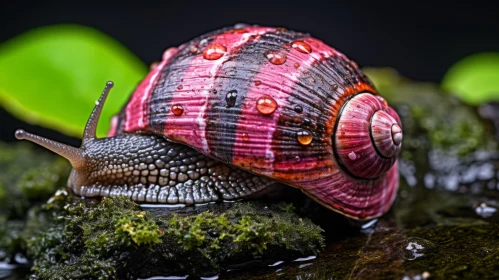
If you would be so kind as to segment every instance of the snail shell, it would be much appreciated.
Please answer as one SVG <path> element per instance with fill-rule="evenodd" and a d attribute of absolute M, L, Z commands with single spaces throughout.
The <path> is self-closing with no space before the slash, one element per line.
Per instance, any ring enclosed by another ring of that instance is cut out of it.
<path fill-rule="evenodd" d="M 239 26 L 235 28 L 227 28 L 204 35 L 176 48 L 170 48 L 165 51 L 162 59 L 138 86 L 124 108 L 113 120 L 109 136 L 141 132 L 163 135 L 169 141 L 186 145 L 209 157 L 241 168 L 247 171 L 273 179 L 299 189 L 324 206 L 348 216 L 359 219 L 376 218 L 387 211 L 394 200 L 398 186 L 398 174 L 397 155 L 401 148 L 402 136 L 401 123 L 397 114 L 378 93 L 367 77 L 361 72 L 356 64 L 331 47 L 307 34 L 276 28 L 253 26 Z"/>

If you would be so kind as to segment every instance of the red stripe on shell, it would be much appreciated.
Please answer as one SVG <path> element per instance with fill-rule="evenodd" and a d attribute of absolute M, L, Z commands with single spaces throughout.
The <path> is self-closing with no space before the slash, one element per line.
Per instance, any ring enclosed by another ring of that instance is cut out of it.
<path fill-rule="evenodd" d="M 149 101 L 152 95 L 153 90 L 159 79 L 164 68 L 175 55 L 177 52 L 177 48 L 169 48 L 164 52 L 162 60 L 146 77 L 139 85 L 134 92 L 125 108 L 126 114 L 125 113 L 126 118 L 123 125 L 125 131 L 138 131 L 143 129 L 149 127 Z"/>
<path fill-rule="evenodd" d="M 239 48 L 243 47 L 251 37 L 261 35 L 275 30 L 274 28 L 260 27 L 245 27 L 243 32 L 236 32 L 230 31 L 217 35 L 210 44 L 210 46 L 218 44 L 226 48 L 226 53 L 218 58 L 211 60 L 204 58 L 202 54 L 198 55 L 190 61 L 190 65 L 182 77 L 182 83 L 180 88 L 171 100 L 170 105 L 180 104 L 184 110 L 182 116 L 169 116 L 166 120 L 164 128 L 165 135 L 171 140 L 177 142 L 186 144 L 207 155 L 211 153 L 206 134 L 206 120 L 207 112 L 211 107 L 209 103 L 210 97 L 213 94 L 212 89 L 220 70 L 222 64 L 230 60 L 231 55 L 237 53 Z"/>
<path fill-rule="evenodd" d="M 274 135 L 278 127 L 277 123 L 284 107 L 287 103 L 289 97 L 299 78 L 303 73 L 304 68 L 312 67 L 317 62 L 332 56 L 337 56 L 341 54 L 321 41 L 313 38 L 300 40 L 312 46 L 312 53 L 304 53 L 292 48 L 287 52 L 278 49 L 274 51 L 286 53 L 286 61 L 281 64 L 274 64 L 269 61 L 262 65 L 258 74 L 254 77 L 254 81 L 260 84 L 252 87 L 247 93 L 243 105 L 243 109 L 238 123 L 234 148 L 233 164 L 237 165 L 256 173 L 263 174 L 295 186 L 299 185 L 296 181 L 298 177 L 313 176 L 318 175 L 310 172 L 317 166 L 322 166 L 318 172 L 323 172 L 332 164 L 332 159 L 326 159 L 321 163 L 317 159 L 309 160 L 305 156 L 298 163 L 294 160 L 282 162 L 276 161 L 275 153 L 281 149 L 280 142 Z M 266 115 L 259 112 L 256 107 L 257 102 L 263 96 L 271 96 L 277 103 L 277 107 L 273 113 Z M 293 150 L 303 151 L 303 147 L 298 142 L 294 141 L 295 146 L 286 148 L 286 152 Z M 243 135 L 248 135 L 248 140 L 244 139 Z M 289 174 L 292 169 L 292 178 Z M 296 68 L 296 64 L 301 65 Z"/>

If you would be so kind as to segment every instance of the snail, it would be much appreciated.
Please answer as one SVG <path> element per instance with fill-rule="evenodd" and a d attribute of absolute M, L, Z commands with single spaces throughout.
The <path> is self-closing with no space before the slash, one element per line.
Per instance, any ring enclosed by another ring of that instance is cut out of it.
<path fill-rule="evenodd" d="M 202 35 L 176 48 L 166 49 L 161 60 L 137 87 L 122 110 L 112 120 L 108 138 L 96 138 L 96 126 L 105 100 L 113 84 L 108 82 L 87 122 L 80 148 L 71 147 L 20 130 L 16 131 L 16 138 L 30 140 L 68 159 L 73 167 L 67 184 L 75 194 L 84 197 L 111 197 L 124 195 L 137 202 L 190 205 L 257 197 L 272 191 L 277 182 L 299 189 L 315 201 L 332 210 L 355 219 L 364 220 L 378 217 L 387 211 L 395 198 L 398 186 L 398 171 L 397 156 L 401 148 L 402 134 L 400 118 L 353 61 L 331 47 L 307 34 L 279 28 L 239 25 Z"/>

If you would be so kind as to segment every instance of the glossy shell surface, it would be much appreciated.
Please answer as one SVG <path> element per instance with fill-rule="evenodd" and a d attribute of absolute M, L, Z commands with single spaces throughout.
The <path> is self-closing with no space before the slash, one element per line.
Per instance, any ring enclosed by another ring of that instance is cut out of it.
<path fill-rule="evenodd" d="M 394 133 L 397 140 L 402 136 L 390 130 L 395 123 L 400 129 L 400 121 L 395 113 L 378 94 L 375 88 L 354 62 L 321 41 L 306 34 L 278 28 L 251 26 L 240 26 L 219 30 L 199 37 L 177 48 L 170 48 L 165 51 L 162 59 L 139 85 L 127 104 L 113 122 L 111 134 L 145 132 L 163 135 L 169 140 L 193 147 L 200 152 L 213 158 L 279 181 L 300 189 L 322 205 L 351 217 L 362 219 L 377 217 L 387 211 L 395 197 L 398 184 L 398 173 L 396 155 L 400 147 L 390 142 Z M 361 106 L 362 120 L 355 114 L 344 114 L 346 103 Z M 377 171 L 363 170 L 374 163 L 381 162 Z M 371 123 L 374 112 L 382 112 L 379 118 L 374 118 L 376 126 L 372 127 Z M 350 166 L 353 151 L 358 164 Z"/>

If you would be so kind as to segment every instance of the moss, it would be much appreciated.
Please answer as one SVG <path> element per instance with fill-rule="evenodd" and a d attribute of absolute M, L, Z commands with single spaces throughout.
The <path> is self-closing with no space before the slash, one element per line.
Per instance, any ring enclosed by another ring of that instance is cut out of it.
<path fill-rule="evenodd" d="M 99 279 L 135 277 L 146 277 L 156 275 L 217 273 L 224 266 L 241 263 L 256 259 L 264 259 L 270 262 L 286 257 L 295 258 L 306 255 L 317 254 L 324 245 L 322 230 L 307 219 L 300 219 L 288 204 L 281 204 L 266 206 L 258 202 L 235 203 L 229 210 L 223 209 L 220 214 L 215 206 L 187 215 L 177 214 L 169 211 L 152 214 L 139 208 L 138 205 L 125 198 L 102 199 L 101 203 L 93 204 L 79 202 L 68 197 L 67 193 L 60 191 L 39 211 L 30 217 L 26 231 L 28 254 L 34 261 L 33 272 L 38 278 L 63 277 L 78 279 L 89 277 Z M 45 225 L 41 231 L 37 225 L 41 220 Z M 47 217 L 53 217 L 47 222 Z"/>
<path fill-rule="evenodd" d="M 55 191 L 58 186 L 64 186 L 69 172 L 69 166 L 65 159 L 58 158 L 46 166 L 38 167 L 29 169 L 22 175 L 17 184 L 22 196 L 30 201 L 39 201 L 42 199 L 47 199 L 54 194 Z"/>
<path fill-rule="evenodd" d="M 19 220 L 8 220 L 6 216 L 0 216 L 0 249 L 6 253 L 6 258 L 9 259 L 13 257 L 16 252 L 22 252 L 24 247 L 24 241 L 22 238 L 22 234 L 24 226 L 24 222 Z"/>
<path fill-rule="evenodd" d="M 183 217 L 175 214 L 167 220 L 162 217 L 158 217 L 168 229 L 167 238 L 173 239 L 184 247 L 185 253 L 190 254 L 190 258 L 198 258 L 202 255 L 207 261 L 228 262 L 234 255 L 251 253 L 254 258 L 270 257 L 270 249 L 280 251 L 288 251 L 290 257 L 317 254 L 324 245 L 322 230 L 308 219 L 303 219 L 296 215 L 290 204 L 281 203 L 276 205 L 266 205 L 255 202 L 237 203 L 233 208 L 219 215 L 211 211 L 203 212 L 197 215 Z M 214 263 L 215 269 L 219 264 Z M 283 256 L 274 255 L 274 258 Z"/>
<path fill-rule="evenodd" d="M 44 279 L 51 278 L 68 278 L 73 279 L 90 278 L 103 279 L 116 278 L 119 272 L 124 270 L 129 254 L 145 248 L 151 248 L 151 244 L 160 243 L 163 234 L 149 214 L 140 210 L 137 205 L 126 199 L 104 199 L 97 205 L 88 205 L 84 203 L 70 200 L 65 192 L 60 192 L 51 202 L 45 206 L 43 211 L 53 217 L 51 226 L 37 234 L 31 231 L 27 244 L 28 248 L 28 256 L 34 259 L 33 271 L 37 277 Z M 35 222 L 41 218 L 33 216 L 29 223 Z M 61 209 L 60 204 L 66 204 Z"/>
<path fill-rule="evenodd" d="M 0 185 L 0 250 L 6 253 L 5 259 L 9 260 L 13 260 L 16 253 L 25 253 L 26 247 L 26 241 L 22 233 L 26 225 L 26 217 L 30 215 L 35 211 L 36 207 L 46 202 L 49 197 L 55 192 L 58 187 L 64 186 L 70 167 L 66 161 L 44 152 L 40 153 L 35 150 L 32 146 L 23 144 L 9 145 L 0 142 Z"/>
<path fill-rule="evenodd" d="M 8 195 L 6 188 L 3 182 L 0 181 L 0 204 L 5 204 L 7 199 L 7 195 Z"/>
<path fill-rule="evenodd" d="M 243 216 L 237 221 L 230 221 L 225 213 L 218 216 L 211 212 L 204 212 L 196 216 L 180 217 L 174 214 L 168 221 L 168 232 L 174 238 L 178 239 L 178 243 L 183 245 L 187 251 L 194 250 L 199 250 L 209 260 L 215 259 L 216 255 L 222 247 L 220 244 L 237 242 L 241 246 L 237 246 L 234 254 L 246 248 L 256 256 L 261 255 L 266 248 L 268 243 L 272 241 L 272 234 L 270 228 L 271 224 L 264 224 L 262 221 L 253 219 L 248 216 Z"/>
<path fill-rule="evenodd" d="M 27 145 L 24 143 L 13 145 L 8 145 L 0 142 L 0 178 L 0 201 L 4 200 L 0 208 L 0 213 L 4 213 L 10 219 L 16 219 L 23 220 L 29 208 L 34 205 L 43 203 L 59 188 L 66 185 L 67 178 L 70 171 L 70 166 L 67 161 L 45 152 L 40 153 L 31 145 Z"/>

